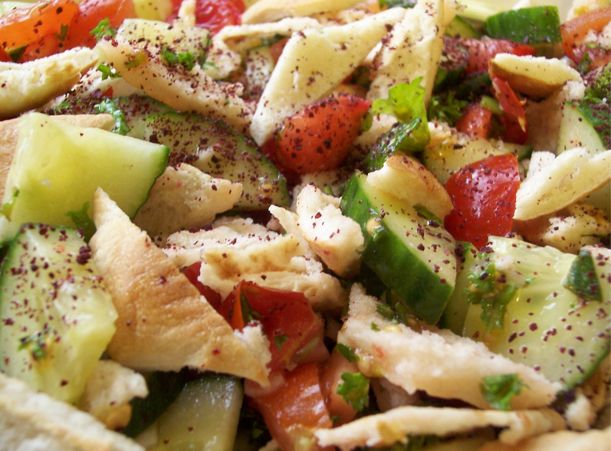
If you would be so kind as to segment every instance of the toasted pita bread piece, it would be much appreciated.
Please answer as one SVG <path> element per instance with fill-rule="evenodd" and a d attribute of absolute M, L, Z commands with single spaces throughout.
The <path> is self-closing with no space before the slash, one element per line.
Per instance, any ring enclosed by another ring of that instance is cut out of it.
<path fill-rule="evenodd" d="M 0 119 L 15 116 L 22 112 L 42 105 L 52 98 L 67 91 L 79 80 L 81 73 L 83 73 L 97 61 L 97 55 L 94 50 L 87 48 L 76 48 L 57 54 L 24 63 L 0 63 Z"/>
<path fill-rule="evenodd" d="M 21 381 L 7 377 L 0 373 L 0 426 L 1 448 L 6 450 L 80 451 L 85 450 L 108 451 L 144 451 L 141 446 L 124 436 L 109 430 L 92 416 L 79 410 L 68 404 L 56 400 L 44 394 L 34 392 Z"/>
<path fill-rule="evenodd" d="M 483 344 L 456 335 L 448 330 L 423 330 L 419 332 L 407 326 L 393 322 L 381 316 L 376 309 L 376 299 L 365 294 L 362 286 L 354 284 L 351 291 L 349 315 L 338 336 L 338 342 L 351 347 L 360 358 L 358 362 L 359 369 L 367 376 L 378 377 L 382 376 L 411 394 L 420 389 L 432 396 L 447 399 L 459 399 L 481 408 L 491 407 L 481 394 L 480 385 L 484 376 L 508 374 L 517 374 L 527 387 L 511 400 L 512 409 L 528 409 L 549 405 L 555 398 L 560 385 L 552 383 L 533 369 L 491 352 Z M 372 330 L 371 323 L 376 323 L 378 330 Z"/>
<path fill-rule="evenodd" d="M 279 59 L 259 101 L 250 127 L 250 131 L 257 144 L 262 145 L 281 124 L 283 120 L 310 104 L 328 95 L 365 60 L 368 54 L 388 32 L 387 28 L 403 18 L 404 12 L 403 8 L 394 8 L 346 25 L 331 26 L 320 29 L 309 29 L 299 33 L 295 33 L 287 43 Z"/>
<path fill-rule="evenodd" d="M 100 41 L 97 46 L 104 60 L 111 63 L 128 83 L 142 90 L 149 96 L 162 102 L 179 111 L 193 111 L 219 119 L 239 130 L 246 130 L 252 116 L 252 108 L 240 96 L 244 87 L 238 84 L 217 82 L 204 71 L 197 62 L 190 71 L 180 64 L 168 65 L 163 56 L 164 45 L 158 42 L 152 42 L 145 39 L 131 39 L 118 33 L 114 41 Z"/>
<path fill-rule="evenodd" d="M 363 0 L 335 0 L 331 1 L 327 0 L 259 0 L 247 9 L 242 16 L 242 23 L 250 23 L 273 22 L 286 17 L 291 17 L 308 16 L 319 13 L 325 13 L 335 11 L 339 11 L 354 6 Z"/>
<path fill-rule="evenodd" d="M 304 239 L 325 264 L 338 275 L 348 277 L 358 272 L 364 240 L 360 227 L 354 220 L 343 215 L 339 207 L 339 199 L 325 194 L 313 185 L 307 185 L 299 192 L 295 204 L 296 214 L 276 206 L 270 207 L 270 212 L 278 219 L 285 230 L 300 238 Z"/>
<path fill-rule="evenodd" d="M 611 448 L 611 427 L 604 430 L 592 430 L 583 433 L 564 431 L 556 432 L 545 434 L 514 444 L 508 444 L 497 441 L 488 443 L 483 446 L 480 451 L 548 451 L 552 450 L 559 451 L 609 451 Z"/>
<path fill-rule="evenodd" d="M 133 222 L 152 236 L 158 238 L 162 241 L 170 234 L 179 230 L 200 228 L 212 222 L 217 214 L 224 212 L 232 208 L 240 198 L 242 191 L 242 183 L 233 183 L 228 180 L 211 177 L 193 166 L 186 164 L 180 164 L 176 168 L 168 167 L 156 181 L 152 188 L 148 199 L 138 212 Z"/>
<path fill-rule="evenodd" d="M 18 142 L 19 132 L 18 124 L 19 118 L 12 119 L 0 122 L 0 198 L 3 198 L 6 180 Z M 114 120 L 110 114 L 98 114 L 96 115 L 59 115 L 54 117 L 58 119 L 77 126 L 86 127 L 99 128 L 110 131 L 114 125 Z"/>
<path fill-rule="evenodd" d="M 214 309 L 165 254 L 153 244 L 148 236 L 130 221 L 128 216 L 99 188 L 94 195 L 94 220 L 97 230 L 90 242 L 95 262 L 106 281 L 119 316 L 116 324 L 117 330 L 108 348 L 109 355 L 116 361 L 128 367 L 144 370 L 176 371 L 185 366 L 231 374 L 251 379 L 261 384 L 268 382 L 266 365 L 270 355 L 263 339 L 246 342 L 244 334 L 235 334 L 229 325 Z"/>
<path fill-rule="evenodd" d="M 490 426 L 501 428 L 506 428 L 499 436 L 501 443 L 513 444 L 523 439 L 546 432 L 564 429 L 564 421 L 558 413 L 550 409 L 505 412 L 486 410 L 406 406 L 393 409 L 381 414 L 367 416 L 333 429 L 318 429 L 315 433 L 320 446 L 336 446 L 342 449 L 352 449 L 359 446 L 382 446 L 409 440 L 407 435 L 430 435 L 443 436 L 462 433 Z"/>

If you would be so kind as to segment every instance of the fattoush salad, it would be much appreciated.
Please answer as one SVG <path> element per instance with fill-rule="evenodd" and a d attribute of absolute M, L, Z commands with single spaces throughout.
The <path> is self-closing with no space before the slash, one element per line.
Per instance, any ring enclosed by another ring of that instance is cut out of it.
<path fill-rule="evenodd" d="M 610 209 L 611 145 L 611 3 L 607 0 L 546 1 L 426 0 L 42 0 L 30 3 L 0 0 L 0 450 L 430 450 L 610 450 L 611 444 L 609 344 L 611 291 Z"/>

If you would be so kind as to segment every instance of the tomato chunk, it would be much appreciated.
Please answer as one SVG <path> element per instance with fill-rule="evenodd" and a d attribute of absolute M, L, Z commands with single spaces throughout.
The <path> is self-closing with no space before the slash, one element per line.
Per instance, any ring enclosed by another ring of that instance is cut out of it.
<path fill-rule="evenodd" d="M 245 9 L 245 4 L 243 0 L 197 0 L 196 3 L 195 17 L 197 26 L 208 29 L 211 33 L 216 34 L 224 27 L 230 25 L 239 25 L 241 22 L 241 15 Z M 173 1 L 173 9 L 172 13 L 168 19 L 170 22 L 176 18 L 182 1 Z"/>
<path fill-rule="evenodd" d="M 520 182 L 517 158 L 512 154 L 493 156 L 468 165 L 451 176 L 446 185 L 447 190 L 455 207 L 445 219 L 445 226 L 455 239 L 470 242 L 479 248 L 486 245 L 489 235 L 504 236 L 512 230 L 516 199 L 516 195 Z"/>
<path fill-rule="evenodd" d="M 466 74 L 470 74 L 488 71 L 489 62 L 497 53 L 509 53 L 517 55 L 534 55 L 535 51 L 534 47 L 528 45 L 516 43 L 508 40 L 497 39 L 493 39 L 485 37 L 481 39 L 467 38 L 452 38 L 446 37 L 444 40 L 444 52 L 452 67 L 457 67 L 464 66 Z"/>
<path fill-rule="evenodd" d="M 587 35 L 590 31 L 599 32 L 611 21 L 611 7 L 607 7 L 588 12 L 562 24 L 560 28 L 562 39 L 563 49 L 566 55 L 578 64 L 580 58 L 576 55 L 575 50 L 584 40 Z"/>
<path fill-rule="evenodd" d="M 280 166 L 299 174 L 335 169 L 341 164 L 348 154 L 353 143 L 360 131 L 362 120 L 369 108 L 370 102 L 359 97 L 347 94 L 339 94 L 334 96 L 328 97 L 308 106 L 301 111 L 286 119 L 275 138 L 275 159 Z"/>
<path fill-rule="evenodd" d="M 66 47 L 70 48 L 78 46 L 94 47 L 96 43 L 96 38 L 90 33 L 99 23 L 103 19 L 108 18 L 110 27 L 117 28 L 120 26 L 124 19 L 136 17 L 136 14 L 133 0 L 83 0 L 80 4 L 80 11 L 68 31 L 68 36 L 66 40 Z"/>
<path fill-rule="evenodd" d="M 252 399 L 255 406 L 262 415 L 272 436 L 283 450 L 290 450 L 295 449 L 295 444 L 306 439 L 314 440 L 309 431 L 315 428 L 328 428 L 333 425 L 323 397 L 320 382 L 318 365 L 310 363 L 300 366 L 285 375 L 285 381 L 279 388 L 272 393 Z M 311 449 L 317 449 L 314 445 Z"/>
<path fill-rule="evenodd" d="M 492 112 L 478 103 L 473 103 L 468 106 L 463 114 L 456 123 L 456 129 L 461 132 L 473 137 L 480 138 L 487 138 L 490 133 L 492 122 Z"/>
<path fill-rule="evenodd" d="M 53 0 L 37 2 L 30 7 L 15 8 L 7 15 L 0 17 L 0 46 L 6 53 L 34 43 L 40 43 L 41 39 L 49 36 L 62 35 L 62 28 L 68 27 L 71 22 L 78 12 L 78 4 L 71 0 Z"/>
<path fill-rule="evenodd" d="M 521 100 L 513 90 L 507 81 L 497 76 L 492 75 L 492 82 L 494 93 L 504 113 L 502 119 L 504 127 L 503 138 L 504 140 L 520 144 L 523 144 L 527 138 L 527 125 L 525 108 Z"/>
<path fill-rule="evenodd" d="M 331 416 L 337 419 L 336 424 L 343 424 L 351 421 L 356 417 L 357 412 L 342 396 L 337 393 L 337 388 L 342 382 L 341 375 L 346 372 L 351 373 L 359 372 L 357 365 L 349 361 L 336 350 L 332 352 L 330 357 L 323 365 L 321 375 L 321 387 Z"/>
<path fill-rule="evenodd" d="M 269 340 L 272 357 L 270 368 L 274 370 L 287 368 L 293 364 L 309 360 L 309 354 L 317 355 L 319 359 L 327 358 L 328 352 L 320 353 L 323 342 L 323 321 L 312 309 L 308 301 L 302 293 L 272 289 L 261 287 L 252 282 L 242 281 L 234 290 L 223 303 L 221 310 L 234 329 L 241 329 L 251 321 L 257 320 L 261 323 L 263 331 Z"/>

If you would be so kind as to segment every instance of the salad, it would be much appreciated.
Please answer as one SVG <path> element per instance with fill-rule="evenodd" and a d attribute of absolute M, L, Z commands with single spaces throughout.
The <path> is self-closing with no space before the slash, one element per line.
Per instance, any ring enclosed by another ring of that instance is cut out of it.
<path fill-rule="evenodd" d="M 609 341 L 611 293 L 610 207 L 611 150 L 611 4 L 606 0 L 492 2 L 483 0 L 42 0 L 32 3 L 0 1 L 0 248 L 0 449 L 91 450 L 320 450 L 326 449 L 461 450 L 608 449 L 611 442 Z"/>

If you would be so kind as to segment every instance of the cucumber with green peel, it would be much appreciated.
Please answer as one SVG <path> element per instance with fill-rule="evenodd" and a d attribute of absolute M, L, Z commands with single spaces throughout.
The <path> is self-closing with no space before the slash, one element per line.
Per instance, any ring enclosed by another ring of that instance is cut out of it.
<path fill-rule="evenodd" d="M 458 335 L 462 335 L 465 319 L 470 305 L 467 301 L 466 296 L 466 292 L 468 285 L 468 276 L 476 260 L 478 254 L 477 249 L 470 243 L 462 242 L 457 244 L 458 271 L 455 288 L 448 302 L 443 314 L 440 326 L 449 329 Z"/>
<path fill-rule="evenodd" d="M 149 192 L 156 179 L 164 170 L 167 164 L 169 151 L 167 147 L 98 129 L 77 127 L 38 113 L 31 113 L 20 118 L 18 145 L 8 174 L 4 202 L 8 219 L 15 224 L 38 222 L 53 225 L 82 226 L 77 222 L 85 222 L 95 190 L 100 187 L 106 191 L 128 215 L 133 216 L 146 200 Z"/>
<path fill-rule="evenodd" d="M 243 398 L 242 382 L 238 378 L 217 374 L 208 373 L 200 378 L 187 383 L 175 401 L 159 418 L 156 424 L 157 440 L 157 445 L 147 449 L 156 451 L 169 450 L 191 450 L 230 451 L 234 449 L 234 443 L 238 426 Z"/>
<path fill-rule="evenodd" d="M 247 138 L 232 131 L 225 125 L 207 120 L 198 115 L 177 113 L 162 113 L 150 115 L 146 120 L 144 139 L 154 140 L 167 145 L 171 148 L 170 163 L 184 161 L 215 177 L 224 178 L 234 182 L 242 182 L 243 194 L 235 208 L 243 210 L 262 210 L 272 205 L 287 206 L 290 202 L 286 180 L 271 161 L 256 148 Z"/>
<path fill-rule="evenodd" d="M 563 253 L 551 247 L 539 247 L 515 239 L 491 237 L 491 253 L 487 255 L 498 272 L 497 280 L 517 288 L 510 301 L 506 304 L 501 327 L 492 328 L 482 320 L 482 305 L 469 305 L 462 335 L 484 342 L 489 349 L 510 359 L 537 369 L 551 381 L 560 382 L 567 391 L 583 382 L 593 373 L 609 351 L 609 311 L 611 300 L 608 288 L 603 291 L 602 302 L 584 300 L 562 285 L 576 258 L 575 255 Z M 611 273 L 611 257 L 609 249 L 601 249 L 593 254 L 598 278 L 607 284 Z"/>
<path fill-rule="evenodd" d="M 473 38 L 480 38 L 481 34 L 468 20 L 460 16 L 455 16 L 452 20 L 447 26 L 445 31 L 445 35 L 450 37 Z"/>
<path fill-rule="evenodd" d="M 485 31 L 488 36 L 499 39 L 507 39 L 515 42 L 527 44 L 556 44 L 561 42 L 559 10 L 557 6 L 534 6 L 536 7 L 523 8 L 501 12 L 492 16 L 488 17 L 485 23 Z"/>
<path fill-rule="evenodd" d="M 117 314 L 112 301 L 93 265 L 90 248 L 75 230 L 39 225 L 26 224 L 9 246 L 0 271 L 0 371 L 25 382 L 34 389 L 42 391 L 57 399 L 69 402 L 76 402 L 82 393 L 88 378 L 114 334 Z"/>
<path fill-rule="evenodd" d="M 601 152 L 607 149 L 599 134 L 587 116 L 583 114 L 578 107 L 570 103 L 566 103 L 563 107 L 559 131 L 557 149 L 558 153 L 577 147 L 583 147 L 593 152 Z"/>
<path fill-rule="evenodd" d="M 344 214 L 358 222 L 365 238 L 365 247 L 363 253 L 363 262 L 372 269 L 385 285 L 392 290 L 415 315 L 432 324 L 436 323 L 440 318 L 453 289 L 456 278 L 456 259 L 454 251 L 455 243 L 450 234 L 439 223 L 420 217 L 414 208 L 375 188 L 368 183 L 366 175 L 356 173 L 348 183 L 341 200 L 341 209 Z"/>

